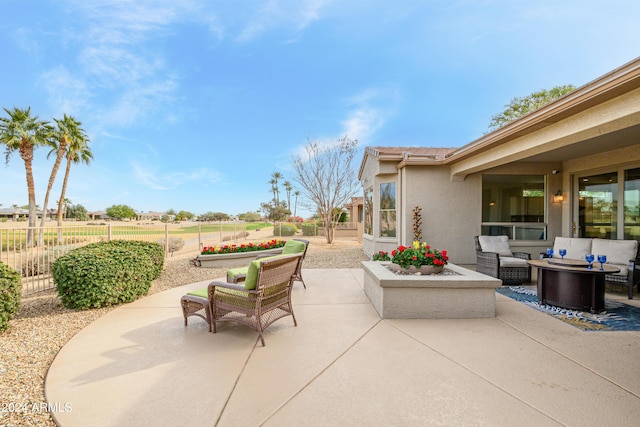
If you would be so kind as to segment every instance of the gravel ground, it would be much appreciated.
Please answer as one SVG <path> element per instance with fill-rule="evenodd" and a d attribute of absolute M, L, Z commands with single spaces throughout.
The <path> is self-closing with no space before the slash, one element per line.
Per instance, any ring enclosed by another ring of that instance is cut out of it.
<path fill-rule="evenodd" d="M 45 404 L 44 391 L 44 380 L 49 366 L 62 346 L 80 330 L 112 309 L 108 308 L 80 311 L 69 310 L 63 307 L 54 290 L 23 298 L 20 312 L 10 323 L 10 328 L 0 335 L 1 350 L 0 355 L 0 426 L 56 426 L 48 412 L 41 405 Z M 329 246 L 322 237 L 312 237 L 302 269 L 333 268 L 361 268 L 360 261 L 367 260 L 362 251 L 361 244 L 354 239 L 340 239 Z M 194 267 L 190 261 L 198 255 L 194 252 L 175 256 L 166 260 L 164 273 L 151 285 L 150 294 L 199 281 L 224 277 L 227 269 L 217 269 Z"/>

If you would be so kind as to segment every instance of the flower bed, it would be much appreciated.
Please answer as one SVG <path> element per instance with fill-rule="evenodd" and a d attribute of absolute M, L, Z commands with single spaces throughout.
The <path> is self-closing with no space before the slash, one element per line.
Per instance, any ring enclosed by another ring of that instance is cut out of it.
<path fill-rule="evenodd" d="M 215 246 L 203 247 L 200 255 L 209 255 L 224 254 L 250 252 L 263 251 L 274 249 L 281 248 L 286 244 L 286 240 L 276 239 L 272 239 L 272 240 L 255 243 L 229 244 L 221 246 Z"/>
<path fill-rule="evenodd" d="M 196 265 L 208 268 L 224 268 L 239 267 L 247 265 L 259 255 L 276 255 L 282 253 L 286 241 L 279 239 L 273 239 L 269 241 L 257 243 L 252 243 L 234 244 L 219 246 L 204 247 L 200 254 L 196 259 Z"/>

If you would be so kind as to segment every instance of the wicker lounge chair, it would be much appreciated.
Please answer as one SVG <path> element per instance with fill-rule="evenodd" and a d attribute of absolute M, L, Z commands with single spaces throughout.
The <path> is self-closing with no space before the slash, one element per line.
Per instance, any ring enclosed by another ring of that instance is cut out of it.
<path fill-rule="evenodd" d="M 306 285 L 303 279 L 301 270 L 303 261 L 305 259 L 309 243 L 309 241 L 304 239 L 292 239 L 287 241 L 283 249 L 282 255 L 297 253 L 302 253 L 302 258 L 298 266 L 298 268 L 294 276 L 294 281 L 298 281 L 302 282 L 304 288 L 306 289 Z M 229 269 L 227 272 L 227 283 L 242 283 L 246 278 L 248 267 Z M 267 257 L 273 257 L 270 255 L 258 255 L 255 259 L 261 259 Z"/>
<path fill-rule="evenodd" d="M 245 324 L 258 332 L 263 346 L 265 345 L 263 334 L 264 329 L 280 318 L 292 315 L 295 327 L 297 324 L 291 302 L 291 290 L 295 273 L 301 260 L 301 253 L 291 255 L 271 257 L 253 261 L 249 267 L 246 279 L 242 285 L 217 281 L 211 282 L 206 290 L 208 298 L 203 298 L 203 289 L 183 296 L 181 302 L 186 325 L 188 316 L 195 315 L 202 318 L 209 323 L 209 328 L 213 333 L 217 333 L 216 322 L 231 321 Z"/>
<path fill-rule="evenodd" d="M 475 236 L 475 241 L 477 260 L 476 271 L 487 275 L 501 279 L 504 285 L 511 285 L 531 282 L 531 267 L 526 261 L 531 259 L 530 253 L 520 252 L 512 252 L 509 246 L 507 236 Z"/>

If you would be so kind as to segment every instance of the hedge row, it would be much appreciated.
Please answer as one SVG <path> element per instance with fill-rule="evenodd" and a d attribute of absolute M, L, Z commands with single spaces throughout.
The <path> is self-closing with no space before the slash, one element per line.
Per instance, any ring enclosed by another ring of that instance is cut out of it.
<path fill-rule="evenodd" d="M 161 245 L 151 242 L 117 240 L 113 241 L 94 243 L 74 250 L 54 262 L 52 270 L 54 282 L 59 296 L 64 306 L 70 309 L 89 309 L 131 302 L 148 292 L 152 281 L 160 275 L 164 266 L 164 249 Z"/>
<path fill-rule="evenodd" d="M 13 269 L 0 262 L 0 332 L 4 331 L 9 327 L 8 323 L 19 309 L 21 301 L 22 289 L 21 278 L 19 273 Z"/>

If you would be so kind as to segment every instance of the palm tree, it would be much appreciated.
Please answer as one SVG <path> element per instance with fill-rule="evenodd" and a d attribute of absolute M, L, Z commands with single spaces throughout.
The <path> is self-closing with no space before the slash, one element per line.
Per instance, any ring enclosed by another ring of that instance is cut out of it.
<path fill-rule="evenodd" d="M 291 182 L 287 181 L 284 182 L 284 186 L 287 196 L 287 207 L 289 210 L 291 215 L 291 199 L 290 201 L 291 196 L 291 192 L 293 189 Z"/>
<path fill-rule="evenodd" d="M 27 239 L 26 246 L 33 246 L 33 239 L 37 216 L 35 190 L 32 165 L 34 154 L 34 149 L 39 146 L 43 146 L 47 144 L 52 128 L 46 121 L 40 121 L 37 116 L 32 117 L 30 111 L 30 106 L 26 109 L 21 109 L 14 107 L 14 110 L 4 109 L 10 118 L 0 118 L 0 142 L 6 145 L 6 162 L 8 162 L 11 154 L 17 150 L 25 165 L 26 177 L 28 192 L 29 211 Z"/>
<path fill-rule="evenodd" d="M 275 201 L 275 205 L 278 206 L 280 205 L 279 197 L 279 193 L 278 180 L 282 178 L 284 176 L 279 172 L 274 172 L 272 175 L 272 179 L 270 182 L 272 183 L 273 187 Z"/>
<path fill-rule="evenodd" d="M 300 191 L 296 190 L 294 193 L 295 197 L 295 203 L 294 212 L 294 216 L 297 216 L 297 204 L 298 196 L 301 194 Z"/>
<path fill-rule="evenodd" d="M 44 200 L 43 211 L 46 213 L 51 190 L 61 163 L 67 152 L 67 147 L 71 141 L 81 137 L 86 139 L 86 135 L 83 129 L 80 127 L 81 123 L 71 116 L 64 114 L 63 119 L 54 119 L 57 125 L 57 129 L 53 133 L 50 139 L 50 144 L 52 148 L 47 157 L 56 152 L 56 157 L 49 180 L 47 189 Z M 43 215 L 41 221 L 38 243 L 41 245 L 43 242 L 43 236 L 45 221 L 45 216 Z"/>
<path fill-rule="evenodd" d="M 81 122 L 76 122 L 77 124 L 76 131 L 72 137 L 68 142 L 66 150 L 66 168 L 60 197 L 58 203 L 58 226 L 60 227 L 62 224 L 63 213 L 65 201 L 65 195 L 72 162 L 73 163 L 77 164 L 81 162 L 87 164 L 94 158 L 88 145 L 90 141 L 85 133 L 80 127 Z"/>
<path fill-rule="evenodd" d="M 63 218 L 67 218 L 67 213 L 69 209 L 72 205 L 72 201 L 68 198 L 64 198 L 63 203 Z"/>
<path fill-rule="evenodd" d="M 268 182 L 271 186 L 271 190 L 273 193 L 273 201 L 274 205 L 276 204 L 277 192 L 277 181 L 274 179 L 272 179 Z"/>

